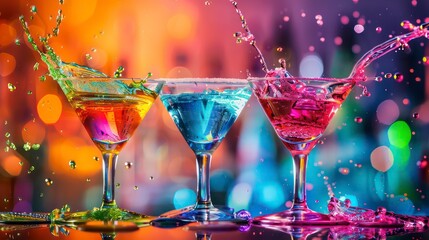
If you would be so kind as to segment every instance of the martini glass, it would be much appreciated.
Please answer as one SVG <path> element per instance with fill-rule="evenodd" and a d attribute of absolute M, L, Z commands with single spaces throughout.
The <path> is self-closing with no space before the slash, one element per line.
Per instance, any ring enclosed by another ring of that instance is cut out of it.
<path fill-rule="evenodd" d="M 118 159 L 118 155 L 142 120 L 151 107 L 162 87 L 163 82 L 143 79 L 133 79 L 98 77 L 79 77 L 75 78 L 64 78 L 57 81 L 65 95 L 77 114 L 92 140 L 102 153 L 103 163 L 103 194 L 101 207 L 88 211 L 69 213 L 64 211 L 52 221 L 59 224 L 64 224 L 72 226 L 95 220 L 107 221 L 111 221 L 113 226 L 116 220 L 135 222 L 138 225 L 148 224 L 151 219 L 150 217 L 121 209 L 117 206 L 115 199 L 115 169 Z"/>
<path fill-rule="evenodd" d="M 210 165 L 213 153 L 220 144 L 231 127 L 238 117 L 251 95 L 251 91 L 247 81 L 243 79 L 228 79 L 224 78 L 214 79 L 200 79 L 185 78 L 181 79 L 164 79 L 165 84 L 161 92 L 160 98 L 185 140 L 196 155 L 197 177 L 197 197 L 195 205 L 178 210 L 174 210 L 161 215 L 162 217 L 187 221 L 197 221 L 201 222 L 210 221 L 223 221 L 236 219 L 232 209 L 228 208 L 217 208 L 213 206 L 210 195 L 210 187 L 209 183 L 210 171 Z"/>
<path fill-rule="evenodd" d="M 333 117 L 354 86 L 356 81 L 349 79 L 315 78 L 288 78 L 250 78 L 249 81 L 253 91 L 278 136 L 284 145 L 290 152 L 293 158 L 294 174 L 294 194 L 292 207 L 288 210 L 282 212 L 255 218 L 253 223 L 264 225 L 318 225 L 347 224 L 347 222 L 339 221 L 332 221 L 328 215 L 323 214 L 313 211 L 308 208 L 306 198 L 306 171 L 308 154 L 315 146 Z"/>

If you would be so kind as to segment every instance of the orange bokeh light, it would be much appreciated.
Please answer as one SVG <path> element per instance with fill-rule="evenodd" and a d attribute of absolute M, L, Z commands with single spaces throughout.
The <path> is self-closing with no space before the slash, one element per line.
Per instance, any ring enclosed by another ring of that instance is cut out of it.
<path fill-rule="evenodd" d="M 37 111 L 40 118 L 44 123 L 49 124 L 53 124 L 57 122 L 62 112 L 62 104 L 58 96 L 51 94 L 47 94 L 40 99 L 37 105 Z"/>
<path fill-rule="evenodd" d="M 36 121 L 31 120 L 24 125 L 21 132 L 22 136 L 24 142 L 28 142 L 34 144 L 38 144 L 42 143 L 44 139 L 46 134 L 46 130 L 44 126 L 40 123 Z"/>
<path fill-rule="evenodd" d="M 16 31 L 13 27 L 7 24 L 3 23 L 1 23 L 0 26 L 0 46 L 6 46 L 12 43 L 13 43 L 17 36 Z"/>
<path fill-rule="evenodd" d="M 20 158 L 14 155 L 10 155 L 6 157 L 0 162 L 1 167 L 10 175 L 12 176 L 16 176 L 20 175 L 22 168 L 22 166 L 18 163 L 22 160 Z"/>
<path fill-rule="evenodd" d="M 179 12 L 170 18 L 167 25 L 168 31 L 171 37 L 177 40 L 183 40 L 191 37 L 195 32 L 195 20 L 196 20 L 194 16 L 192 16 L 191 12 L 187 13 L 183 12 Z"/>
<path fill-rule="evenodd" d="M 16 61 L 14 56 L 10 54 L 6 53 L 0 53 L 0 76 L 5 77 L 11 74 L 15 69 L 16 65 Z M 1 29 L 0 32 L 1 34 Z"/>

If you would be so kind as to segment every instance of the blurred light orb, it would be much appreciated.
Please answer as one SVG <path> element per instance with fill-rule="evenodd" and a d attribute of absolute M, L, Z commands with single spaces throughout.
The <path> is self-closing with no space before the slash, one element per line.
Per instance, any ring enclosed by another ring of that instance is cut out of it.
<path fill-rule="evenodd" d="M 386 146 L 380 146 L 375 149 L 371 152 L 370 159 L 372 167 L 377 170 L 381 172 L 385 172 L 389 170 L 392 167 L 394 160 L 393 154 L 391 150 Z"/>
<path fill-rule="evenodd" d="M 392 100 L 388 99 L 390 100 L 386 100 L 379 104 L 376 111 L 378 121 L 383 124 L 388 125 L 392 124 L 399 116 L 399 108 L 397 104 Z"/>
<path fill-rule="evenodd" d="M 282 190 L 282 186 L 277 182 L 272 181 L 268 182 L 264 182 L 264 185 L 263 185 L 261 190 L 262 194 L 258 195 L 260 199 L 261 202 L 266 206 L 273 209 L 280 207 L 285 202 L 285 198 L 284 194 Z"/>
<path fill-rule="evenodd" d="M 23 127 L 21 132 L 22 136 L 24 142 L 28 142 L 34 144 L 40 144 L 42 143 L 44 139 L 46 134 L 46 130 L 44 126 L 40 123 L 37 121 L 29 120 Z"/>
<path fill-rule="evenodd" d="M 6 53 L 0 53 L 0 76 L 5 77 L 9 75 L 15 70 L 16 64 L 16 60 L 14 56 L 10 54 Z M 0 32 L 1 34 L 1 30 Z"/>
<path fill-rule="evenodd" d="M 16 29 L 11 26 L 7 24 L 3 23 L 1 23 L 0 26 L 0 46 L 6 46 L 14 42 L 17 36 Z"/>
<path fill-rule="evenodd" d="M 391 125 L 388 130 L 388 137 L 390 144 L 396 147 L 401 148 L 406 147 L 409 143 L 411 139 L 411 130 L 408 124 L 404 121 L 397 121 Z"/>
<path fill-rule="evenodd" d="M 323 73 L 324 69 L 324 67 L 323 63 L 321 59 L 318 55 L 312 54 L 305 56 L 300 63 L 299 69 L 300 75 L 300 76 L 305 77 L 321 77 Z"/>
<path fill-rule="evenodd" d="M 19 176 L 21 172 L 22 168 L 23 167 L 19 164 L 21 161 L 21 160 L 18 156 L 12 155 L 10 155 L 1 160 L 0 165 L 10 176 Z"/>
<path fill-rule="evenodd" d="M 354 27 L 354 31 L 359 34 L 363 32 L 365 30 L 364 26 L 360 24 L 356 24 Z"/>
<path fill-rule="evenodd" d="M 168 22 L 167 28 L 169 33 L 172 38 L 179 40 L 183 40 L 188 38 L 192 36 L 192 35 L 195 30 L 195 22 L 197 22 L 197 19 L 190 14 L 192 13 L 185 13 L 181 12 L 183 13 L 178 13 L 171 17 Z"/>
<path fill-rule="evenodd" d="M 62 105 L 61 101 L 58 96 L 51 94 L 47 94 L 40 99 L 37 105 L 37 111 L 40 118 L 45 124 L 53 124 L 57 122 L 61 115 L 62 111 Z"/>
<path fill-rule="evenodd" d="M 228 197 L 228 203 L 227 205 L 235 209 L 248 209 L 249 207 L 252 194 L 253 190 L 251 185 L 247 183 L 237 183 L 233 188 L 230 193 Z"/>
<path fill-rule="evenodd" d="M 186 207 L 195 203 L 196 196 L 195 192 L 191 189 L 187 188 L 183 188 L 176 191 L 173 198 L 173 202 L 175 209 L 178 209 Z"/>

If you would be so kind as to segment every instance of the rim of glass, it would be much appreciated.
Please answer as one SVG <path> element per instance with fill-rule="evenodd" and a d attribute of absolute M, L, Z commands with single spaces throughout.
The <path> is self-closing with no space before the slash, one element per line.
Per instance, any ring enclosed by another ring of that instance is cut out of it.
<path fill-rule="evenodd" d="M 136 78 L 127 78 L 122 77 L 118 78 L 112 77 L 65 77 L 54 81 L 71 81 L 69 80 L 76 81 L 92 81 L 106 82 L 115 80 L 126 81 L 130 81 L 146 83 L 165 83 L 165 81 L 160 80 L 156 79 Z"/>
<path fill-rule="evenodd" d="M 311 81 L 330 82 L 363 82 L 375 79 L 375 77 L 373 78 L 352 78 L 348 77 L 342 78 L 320 77 L 250 77 L 246 79 L 250 82 L 262 81 L 271 80 L 277 80 L 281 79 L 288 80 Z"/>
<path fill-rule="evenodd" d="M 197 78 L 191 77 L 187 78 L 186 77 L 182 78 L 160 78 L 156 80 L 164 81 L 166 85 L 179 83 L 182 84 L 196 84 L 200 83 L 209 84 L 241 84 L 243 85 L 248 84 L 248 80 L 245 78 Z"/>

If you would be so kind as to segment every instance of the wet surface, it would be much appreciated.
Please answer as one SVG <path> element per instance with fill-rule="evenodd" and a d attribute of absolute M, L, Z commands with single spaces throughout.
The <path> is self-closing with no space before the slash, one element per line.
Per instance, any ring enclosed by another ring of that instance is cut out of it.
<path fill-rule="evenodd" d="M 83 231 L 55 226 L 43 225 L 0 225 L 1 232 L 0 239 L 77 239 L 81 240 L 88 239 L 166 239 L 170 240 L 195 239 L 220 239 L 225 240 L 232 239 L 237 240 L 256 239 L 260 240 L 285 239 L 387 239 L 429 239 L 429 233 L 428 228 L 421 232 L 415 232 L 411 230 L 405 230 L 398 228 L 381 228 L 373 227 L 369 228 L 350 226 L 325 227 L 315 226 L 286 226 L 271 228 L 256 226 L 249 226 L 249 228 L 242 228 L 233 227 L 234 223 L 225 223 L 205 225 L 194 223 L 174 228 L 162 228 L 150 226 L 140 228 L 134 231 L 111 233 L 91 231 Z"/>

